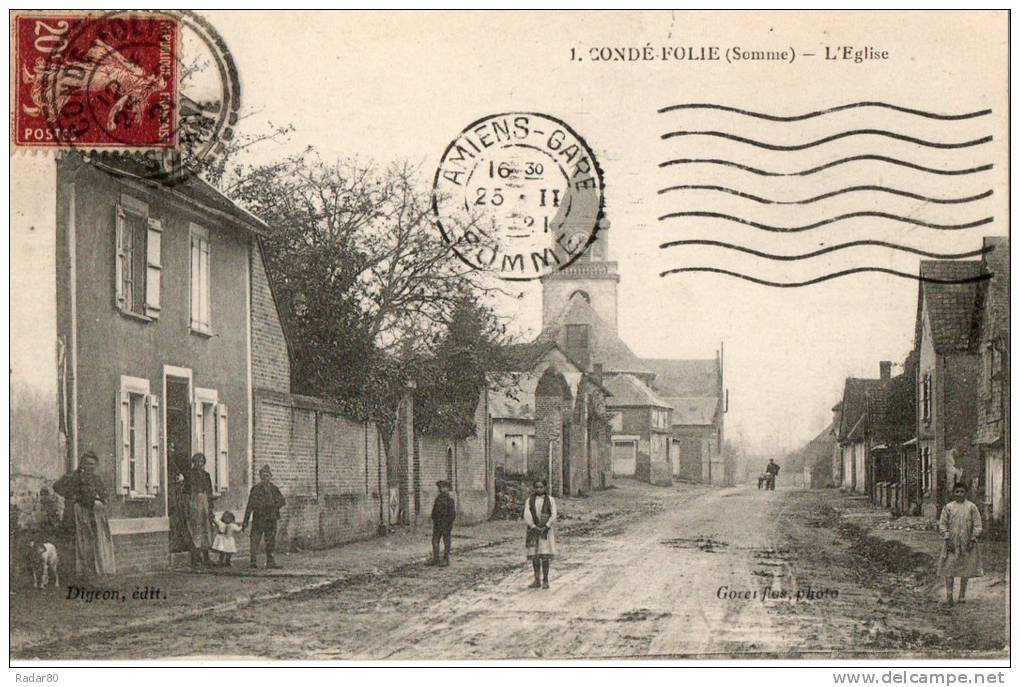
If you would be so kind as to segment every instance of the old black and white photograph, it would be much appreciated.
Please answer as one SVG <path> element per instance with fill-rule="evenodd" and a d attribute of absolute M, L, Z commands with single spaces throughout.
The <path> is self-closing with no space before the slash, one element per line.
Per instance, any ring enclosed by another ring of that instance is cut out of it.
<path fill-rule="evenodd" d="M 1010 300 L 1009 11 L 496 10 L 18 10 L 10 11 L 9 447 L 9 658 L 15 682 L 49 681 L 45 666 L 547 666 L 830 667 L 816 681 L 1001 684 L 1010 656 Z M 953 681 L 924 667 L 952 662 Z"/>

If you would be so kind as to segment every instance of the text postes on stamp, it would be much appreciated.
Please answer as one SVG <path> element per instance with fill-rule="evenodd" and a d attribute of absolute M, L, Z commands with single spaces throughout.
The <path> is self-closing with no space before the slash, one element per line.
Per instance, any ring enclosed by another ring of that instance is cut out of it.
<path fill-rule="evenodd" d="M 603 182 L 601 172 L 589 146 L 566 123 L 548 115 L 533 113 L 504 113 L 486 117 L 468 125 L 446 150 L 436 173 L 433 192 L 433 210 L 442 235 L 469 266 L 490 271 L 506 280 L 527 280 L 539 278 L 573 262 L 594 239 L 603 208 Z"/>
<path fill-rule="evenodd" d="M 176 147 L 178 136 L 180 23 L 174 15 L 159 13 L 132 13 L 110 14 L 45 12 L 17 14 L 13 19 L 14 58 L 12 92 L 12 137 L 14 145 L 30 147 L 71 148 L 166 149 Z"/>

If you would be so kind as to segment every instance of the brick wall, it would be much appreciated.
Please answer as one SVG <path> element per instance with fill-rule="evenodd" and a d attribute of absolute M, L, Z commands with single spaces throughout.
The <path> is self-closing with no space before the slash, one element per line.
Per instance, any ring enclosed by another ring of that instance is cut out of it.
<path fill-rule="evenodd" d="M 127 574 L 168 569 L 170 560 L 168 545 L 168 535 L 166 531 L 140 533 L 114 536 L 114 547 L 118 574 Z M 73 569 L 73 553 L 71 553 L 70 563 Z"/>
<path fill-rule="evenodd" d="M 290 363 L 287 345 L 277 308 L 270 285 L 259 243 L 255 241 L 251 253 L 251 298 L 252 320 L 251 342 L 252 350 L 252 382 L 255 389 L 264 388 L 287 393 L 290 389 Z"/>
<path fill-rule="evenodd" d="M 436 482 L 441 479 L 451 481 L 457 506 L 459 524 L 470 524 L 487 520 L 494 505 L 493 491 L 494 472 L 493 463 L 488 453 L 489 434 L 486 398 L 484 394 L 475 410 L 476 435 L 465 439 L 455 440 L 429 435 L 416 436 L 416 453 L 418 457 L 420 474 L 420 498 L 421 508 L 417 523 L 428 524 L 433 502 L 438 492 Z"/>
<path fill-rule="evenodd" d="M 375 535 L 382 520 L 380 513 L 380 481 L 385 489 L 385 455 L 374 424 L 347 419 L 334 407 L 320 400 L 298 395 L 284 394 L 263 389 L 255 393 L 255 462 L 258 467 L 268 463 L 273 470 L 274 480 L 287 500 L 278 531 L 278 547 L 283 548 L 293 545 L 305 548 L 326 547 Z"/>

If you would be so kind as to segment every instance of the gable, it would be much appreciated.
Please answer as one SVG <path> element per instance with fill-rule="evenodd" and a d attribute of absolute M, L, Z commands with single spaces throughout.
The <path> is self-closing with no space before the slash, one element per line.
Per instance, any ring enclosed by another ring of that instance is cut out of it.
<path fill-rule="evenodd" d="M 926 310 L 934 348 L 938 353 L 970 351 L 976 340 L 978 325 L 979 282 L 955 283 L 939 283 L 931 281 L 921 281 L 919 289 L 918 325 L 922 309 Z M 920 273 L 921 279 L 950 280 L 970 279 L 981 275 L 982 263 L 978 261 L 966 261 L 926 260 L 921 262 Z"/>
<path fill-rule="evenodd" d="M 583 297 L 577 296 L 572 298 L 557 317 L 545 327 L 534 343 L 553 342 L 562 349 L 567 350 L 567 335 L 568 325 L 588 325 L 589 344 L 591 348 L 590 360 L 591 364 L 601 364 L 606 372 L 630 373 L 650 375 L 652 373 L 619 337 L 612 326 L 600 317 Z"/>

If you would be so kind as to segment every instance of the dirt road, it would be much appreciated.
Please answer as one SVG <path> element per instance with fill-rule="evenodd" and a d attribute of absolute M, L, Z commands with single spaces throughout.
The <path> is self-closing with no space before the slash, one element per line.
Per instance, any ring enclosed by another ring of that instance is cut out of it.
<path fill-rule="evenodd" d="M 528 590 L 531 574 L 522 557 L 522 541 L 484 547 L 456 556 L 451 568 L 408 566 L 327 589 L 161 627 L 59 647 L 41 658 L 142 658 L 210 655 L 296 659 L 573 658 L 770 656 L 939 655 L 997 648 L 960 643 L 933 593 L 932 581 L 861 567 L 860 552 L 835 529 L 820 493 L 779 489 L 775 493 L 740 487 L 721 490 L 681 485 L 646 499 L 648 486 L 624 484 L 613 497 L 624 502 L 632 495 L 642 506 L 582 526 L 563 521 L 549 590 Z"/>

